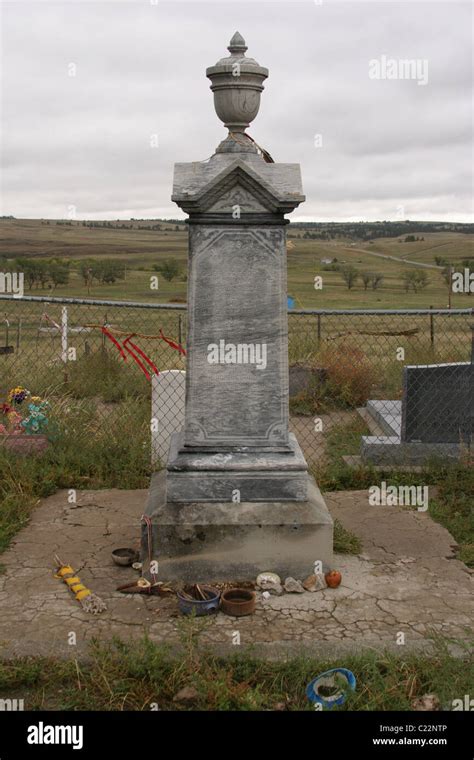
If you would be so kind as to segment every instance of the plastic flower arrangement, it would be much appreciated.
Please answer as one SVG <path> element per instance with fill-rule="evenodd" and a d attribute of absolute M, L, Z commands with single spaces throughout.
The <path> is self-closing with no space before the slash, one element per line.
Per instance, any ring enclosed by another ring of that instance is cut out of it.
<path fill-rule="evenodd" d="M 3 403 L 1 406 L 1 413 L 5 423 L 0 423 L 0 434 L 18 434 L 24 431 L 21 427 L 22 417 L 9 403 Z"/>
<path fill-rule="evenodd" d="M 31 395 L 29 390 L 23 387 L 19 386 L 10 390 L 8 396 L 8 403 L 10 404 L 21 405 L 25 399 Z"/>
<path fill-rule="evenodd" d="M 33 397 L 32 402 L 28 404 L 28 409 L 29 415 L 20 423 L 26 433 L 31 434 L 40 433 L 44 433 L 48 426 L 48 418 L 46 412 L 48 411 L 49 405 L 47 401 L 42 401 L 37 397 Z"/>
<path fill-rule="evenodd" d="M 17 435 L 22 433 L 33 434 L 44 433 L 48 427 L 48 413 L 49 405 L 47 401 L 43 401 L 40 396 L 31 396 L 31 393 L 25 388 L 19 386 L 10 390 L 8 394 L 8 401 L 0 405 L 0 419 L 4 419 L 0 424 L 0 435 Z M 26 416 L 22 416 L 18 409 L 26 399 L 29 399 Z"/>

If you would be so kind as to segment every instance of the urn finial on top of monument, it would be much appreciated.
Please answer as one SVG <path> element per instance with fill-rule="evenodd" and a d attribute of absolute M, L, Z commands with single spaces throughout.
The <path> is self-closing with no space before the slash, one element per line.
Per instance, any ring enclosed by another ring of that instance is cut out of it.
<path fill-rule="evenodd" d="M 211 89 L 214 94 L 214 107 L 219 118 L 229 130 L 228 138 L 218 147 L 217 152 L 241 152 L 242 148 L 247 152 L 256 152 L 255 147 L 244 133 L 246 129 L 255 118 L 259 110 L 261 93 L 264 89 L 263 82 L 268 76 L 268 69 L 260 66 L 253 58 L 246 57 L 247 46 L 244 39 L 240 33 L 236 32 L 233 36 L 228 47 L 230 55 L 219 60 L 214 66 L 207 68 L 206 75 L 211 81 Z"/>
<path fill-rule="evenodd" d="M 244 55 L 248 48 L 247 47 L 244 39 L 240 33 L 236 31 L 232 38 L 228 47 L 229 52 L 232 54 L 242 53 Z"/>

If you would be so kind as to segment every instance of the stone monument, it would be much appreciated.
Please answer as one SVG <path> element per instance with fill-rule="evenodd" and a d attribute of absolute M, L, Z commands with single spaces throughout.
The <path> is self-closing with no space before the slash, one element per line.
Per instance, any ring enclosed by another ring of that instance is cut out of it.
<path fill-rule="evenodd" d="M 331 564 L 333 523 L 315 481 L 308 475 L 306 462 L 295 436 L 288 432 L 288 344 L 285 216 L 304 201 L 299 165 L 274 163 L 267 152 L 260 150 L 245 131 L 258 112 L 267 69 L 245 55 L 247 48 L 241 34 L 235 33 L 228 48 L 230 55 L 207 69 L 217 114 L 229 131 L 209 161 L 176 164 L 172 200 L 189 215 L 188 325 L 185 416 L 183 431 L 172 436 L 166 470 L 153 475 L 147 512 L 152 524 L 152 556 L 159 560 L 159 577 L 201 581 L 231 578 L 252 578 L 261 570 L 272 570 L 284 575 L 307 576 L 316 560 Z M 144 551 L 148 551 L 148 530 L 143 530 Z"/>

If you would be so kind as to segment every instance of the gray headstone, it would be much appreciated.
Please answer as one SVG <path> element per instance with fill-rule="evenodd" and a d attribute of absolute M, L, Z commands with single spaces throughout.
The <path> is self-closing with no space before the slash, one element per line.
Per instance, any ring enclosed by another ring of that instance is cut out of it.
<path fill-rule="evenodd" d="M 404 382 L 402 406 L 402 442 L 419 441 L 429 443 L 463 443 L 468 444 L 473 440 L 474 432 L 474 363 L 454 363 L 448 364 L 410 366 L 404 367 Z"/>

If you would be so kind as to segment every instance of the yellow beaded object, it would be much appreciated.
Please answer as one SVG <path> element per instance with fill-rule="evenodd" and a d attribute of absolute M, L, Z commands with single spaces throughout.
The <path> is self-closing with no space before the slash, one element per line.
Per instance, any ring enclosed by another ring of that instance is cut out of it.
<path fill-rule="evenodd" d="M 85 611 L 93 614 L 97 614 L 107 609 L 105 602 L 84 585 L 71 566 L 63 564 L 57 556 L 56 559 L 58 566 L 54 577 L 63 580 L 74 594 L 77 601 L 79 601 Z"/>

